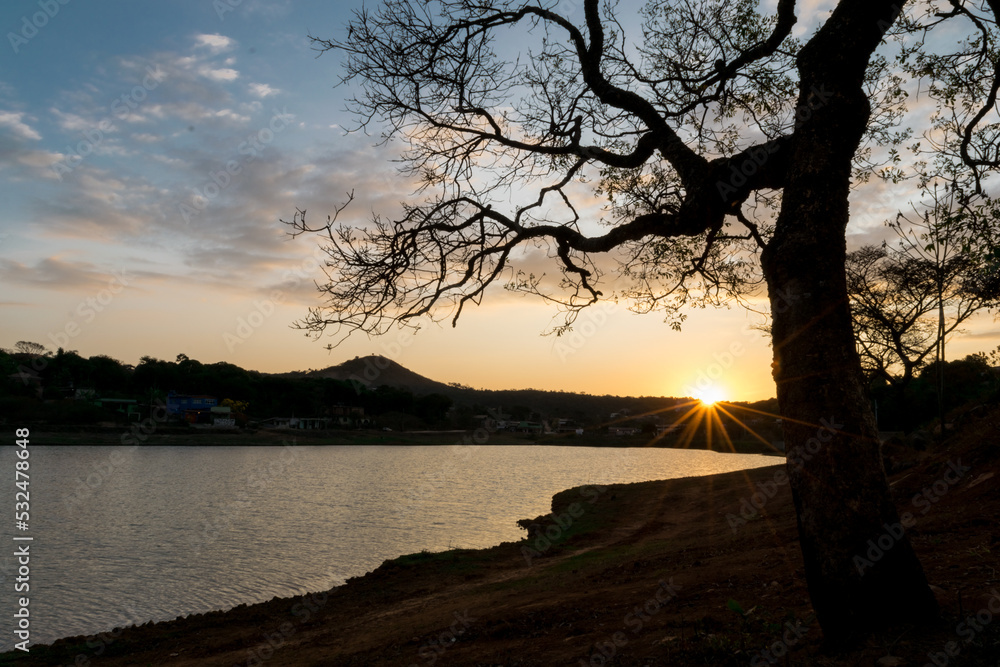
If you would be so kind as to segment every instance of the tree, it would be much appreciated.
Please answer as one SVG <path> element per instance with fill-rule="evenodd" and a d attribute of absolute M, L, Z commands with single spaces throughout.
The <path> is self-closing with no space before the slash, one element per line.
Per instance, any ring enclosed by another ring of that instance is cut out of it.
<path fill-rule="evenodd" d="M 359 10 L 342 42 L 314 38 L 317 48 L 345 54 L 344 83 L 357 86 L 353 106 L 361 128 L 384 128 L 383 139 L 403 142 L 403 171 L 421 186 L 398 219 L 375 218 L 364 229 L 338 225 L 336 214 L 315 226 L 300 209 L 289 222 L 293 234 L 319 232 L 330 256 L 323 303 L 298 324 L 312 334 L 383 333 L 395 324 L 417 326 L 422 317 L 458 319 L 466 305 L 479 303 L 492 284 L 534 293 L 563 304 L 569 328 L 580 309 L 603 298 L 628 297 L 638 310 L 662 309 L 678 327 L 683 305 L 707 305 L 742 299 L 764 286 L 771 306 L 774 375 L 789 455 L 787 461 L 810 596 L 827 641 L 841 643 L 886 622 L 928 619 L 937 609 L 919 562 L 905 534 L 875 564 L 859 569 L 854 560 L 900 521 L 882 469 L 876 426 L 868 403 L 853 335 L 844 268 L 851 185 L 875 174 L 894 181 L 903 178 L 897 147 L 909 134 L 898 129 L 908 71 L 933 80 L 936 139 L 974 173 L 977 187 L 995 165 L 987 146 L 996 127 L 986 121 L 997 94 L 992 12 L 955 1 L 949 11 L 924 5 L 900 21 L 904 0 L 842 0 L 804 44 L 790 36 L 797 21 L 795 0 L 779 0 L 775 16 L 760 16 L 752 1 L 651 2 L 643 13 L 642 43 L 631 43 L 609 4 L 586 0 L 578 23 L 544 3 L 493 0 L 386 1 L 378 11 Z M 932 59 L 918 32 L 949 21 L 967 21 L 973 36 Z M 560 280 L 516 269 L 526 247 L 546 247 Z M 610 295 L 602 292 L 605 252 L 618 257 L 622 286 Z M 883 54 L 890 37 L 899 48 L 897 70 Z M 603 213 L 590 204 L 596 192 L 608 201 Z"/>
<path fill-rule="evenodd" d="M 944 421 L 944 371 L 946 339 L 978 311 L 996 307 L 1000 301 L 1000 277 L 997 273 L 995 223 L 997 215 L 995 202 L 983 195 L 973 202 L 958 182 L 953 180 L 947 184 L 929 183 L 924 192 L 929 202 L 909 215 L 900 214 L 890 225 L 897 235 L 897 243 L 866 247 L 848 254 L 846 266 L 851 307 L 862 365 L 871 376 L 876 376 L 894 386 L 902 394 L 913 379 L 914 373 L 930 360 L 937 361 L 939 420 Z"/>
<path fill-rule="evenodd" d="M 21 354 L 27 355 L 33 358 L 50 355 L 45 346 L 36 342 L 26 341 L 18 341 L 15 345 L 15 352 Z"/>
<path fill-rule="evenodd" d="M 857 343 L 862 365 L 869 382 L 876 378 L 896 387 L 900 393 L 913 381 L 915 371 L 922 367 L 937 347 L 936 341 L 937 325 L 927 317 L 935 312 L 935 286 L 928 279 L 923 262 L 897 249 L 868 245 L 848 254 L 846 266 L 849 296 Z"/>

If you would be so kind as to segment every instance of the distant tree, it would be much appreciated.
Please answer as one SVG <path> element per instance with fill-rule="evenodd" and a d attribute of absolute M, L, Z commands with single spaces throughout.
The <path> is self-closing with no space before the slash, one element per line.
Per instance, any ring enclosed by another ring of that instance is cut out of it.
<path fill-rule="evenodd" d="M 15 343 L 15 352 L 35 357 L 51 355 L 51 351 L 49 353 L 44 345 L 34 342 L 21 340 Z"/>
<path fill-rule="evenodd" d="M 530 419 L 532 411 L 530 407 L 523 405 L 514 405 L 504 409 L 510 414 L 511 419 L 515 421 L 526 421 Z"/>
<path fill-rule="evenodd" d="M 863 368 L 870 377 L 876 376 L 902 390 L 913 380 L 915 372 L 932 360 L 940 361 L 944 351 L 943 341 L 981 309 L 995 307 L 995 296 L 984 294 L 968 279 L 973 275 L 970 259 L 959 254 L 933 261 L 888 246 L 866 246 L 847 255 L 847 278 L 856 338 Z"/>
<path fill-rule="evenodd" d="M 106 355 L 95 355 L 88 358 L 88 377 L 83 381 L 104 394 L 112 390 L 123 394 L 129 392 L 132 378 L 132 374 L 127 366 L 118 360 Z"/>
<path fill-rule="evenodd" d="M 414 403 L 414 414 L 431 426 L 437 426 L 444 422 L 453 404 L 452 399 L 439 393 L 433 393 L 415 398 Z"/>
<path fill-rule="evenodd" d="M 1000 306 L 1000 265 L 996 261 L 997 241 L 993 232 L 999 213 L 994 202 L 984 195 L 969 194 L 955 178 L 948 182 L 930 181 L 924 192 L 928 199 L 927 204 L 910 216 L 901 213 L 891 225 L 898 239 L 881 247 L 868 246 L 848 255 L 846 268 L 853 320 L 863 368 L 902 390 L 912 381 L 915 371 L 932 359 L 937 362 L 939 418 L 944 419 L 944 369 L 946 341 L 961 325 L 978 312 Z"/>
<path fill-rule="evenodd" d="M 773 370 L 788 451 L 821 441 L 807 460 L 790 456 L 788 470 L 812 603 L 828 642 L 838 642 L 886 622 L 930 618 L 938 608 L 907 537 L 861 572 L 854 560 L 899 520 L 881 463 L 877 433 L 853 336 L 844 272 L 851 183 L 876 174 L 891 182 L 903 177 L 897 148 L 909 134 L 895 125 L 905 112 L 905 76 L 928 83 L 931 102 L 914 111 L 929 114 L 916 121 L 934 129 L 935 150 L 950 154 L 970 173 L 976 189 L 998 164 L 992 113 L 1000 84 L 994 70 L 998 7 L 954 2 L 949 10 L 928 3 L 912 6 L 901 0 L 840 0 L 831 12 L 809 14 L 819 27 L 803 43 L 791 35 L 797 21 L 795 0 L 778 0 L 773 16 L 761 16 L 754 1 L 650 2 L 642 14 L 642 40 L 629 40 L 610 3 L 582 0 L 582 18 L 574 22 L 552 3 L 493 0 L 386 0 L 377 10 L 359 9 L 342 42 L 315 39 L 317 48 L 341 50 L 360 125 L 402 142 L 404 173 L 420 181 L 421 189 L 396 220 L 377 217 L 363 228 L 308 223 L 302 210 L 290 221 L 293 233 L 320 232 L 327 246 L 329 282 L 320 286 L 325 301 L 299 324 L 314 335 L 355 331 L 377 334 L 430 317 L 457 320 L 466 306 L 478 304 L 494 283 L 560 302 L 567 310 L 564 332 L 581 309 L 605 297 L 598 254 L 618 252 L 618 291 L 640 311 L 663 309 L 676 327 L 683 319 L 680 307 L 739 301 L 765 284 L 772 312 Z M 559 273 L 557 281 L 517 267 L 527 248 L 545 248 Z M 922 39 L 943 24 L 955 30 L 944 39 Z M 896 66 L 889 65 L 887 42 L 898 51 Z M 592 207 L 595 195 L 608 202 L 602 213 Z"/>
<path fill-rule="evenodd" d="M 152 390 L 158 390 L 164 392 L 175 390 L 183 391 L 180 385 L 180 377 L 177 364 L 157 359 L 150 356 L 142 356 L 133 373 L 132 379 L 135 391 L 144 394 Z"/>

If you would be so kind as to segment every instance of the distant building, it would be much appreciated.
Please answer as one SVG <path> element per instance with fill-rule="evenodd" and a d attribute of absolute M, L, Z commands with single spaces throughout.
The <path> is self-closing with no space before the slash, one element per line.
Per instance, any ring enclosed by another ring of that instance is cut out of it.
<path fill-rule="evenodd" d="M 166 401 L 166 408 L 169 415 L 174 416 L 183 416 L 188 410 L 211 412 L 211 408 L 218 406 L 218 401 L 214 396 L 200 395 L 194 395 L 180 394 L 172 391 L 168 393 Z"/>
<path fill-rule="evenodd" d="M 185 421 L 192 424 L 209 424 L 213 423 L 212 409 L 218 405 L 218 400 L 212 396 L 179 394 L 171 390 L 167 395 L 166 406 L 168 415 Z"/>

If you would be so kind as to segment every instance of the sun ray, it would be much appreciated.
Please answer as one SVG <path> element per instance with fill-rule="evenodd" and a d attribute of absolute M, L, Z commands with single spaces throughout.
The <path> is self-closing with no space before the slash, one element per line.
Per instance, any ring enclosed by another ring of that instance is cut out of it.
<path fill-rule="evenodd" d="M 772 450 L 779 453 L 782 451 L 776 447 L 768 440 L 759 434 L 747 424 L 725 408 L 722 404 L 716 407 L 731 418 L 735 422 L 741 426 L 757 440 Z M 730 405 L 730 407 L 738 407 Z"/>

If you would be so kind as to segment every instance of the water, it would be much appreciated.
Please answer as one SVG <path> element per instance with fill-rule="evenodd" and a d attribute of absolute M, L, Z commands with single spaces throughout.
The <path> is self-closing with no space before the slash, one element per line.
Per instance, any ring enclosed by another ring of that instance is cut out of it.
<path fill-rule="evenodd" d="M 15 447 L 0 450 L 0 478 L 6 479 L 0 497 L 7 508 L 0 553 L 0 650 L 12 649 L 13 614 L 21 593 L 13 592 L 17 570 L 14 535 L 34 536 L 30 546 L 30 609 L 32 643 L 48 643 L 59 637 L 103 632 L 116 627 L 327 589 L 371 570 L 389 558 L 426 549 L 482 548 L 525 536 L 514 522 L 550 512 L 551 495 L 577 485 L 640 481 L 715 473 L 776 464 L 774 457 L 727 454 L 696 450 L 505 446 L 483 447 L 320 447 L 288 446 L 284 447 L 35 447 L 30 449 L 31 528 L 26 534 L 13 529 Z"/>

